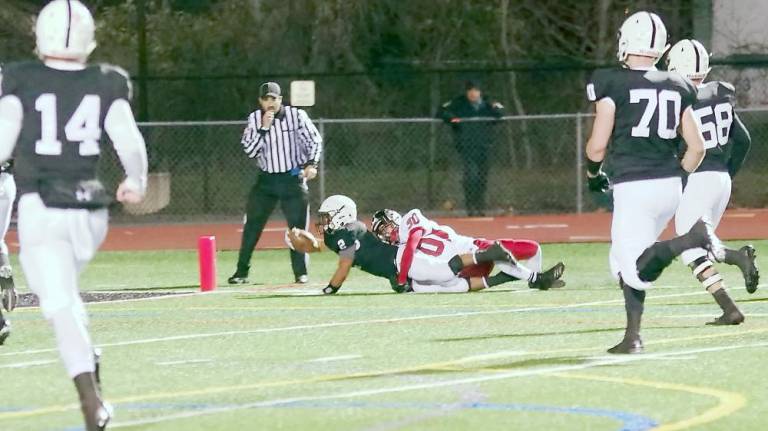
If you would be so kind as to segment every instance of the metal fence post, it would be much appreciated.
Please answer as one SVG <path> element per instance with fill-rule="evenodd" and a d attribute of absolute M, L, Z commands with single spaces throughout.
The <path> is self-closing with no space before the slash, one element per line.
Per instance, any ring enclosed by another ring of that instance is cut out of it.
<path fill-rule="evenodd" d="M 576 115 L 576 158 L 576 195 L 577 203 L 576 201 L 577 213 L 580 214 L 583 212 L 583 177 L 582 173 L 583 169 L 583 146 L 582 116 L 580 113 Z"/>
<path fill-rule="evenodd" d="M 325 162 L 327 149 L 328 149 L 326 140 L 325 139 L 325 121 L 322 119 L 318 119 L 319 132 L 323 140 L 323 150 L 320 158 L 319 165 L 319 188 L 320 202 L 324 201 L 326 196 L 325 193 Z"/>
<path fill-rule="evenodd" d="M 433 208 L 434 200 L 433 196 L 434 190 L 433 180 L 435 159 L 437 123 L 433 122 L 429 124 L 430 129 L 429 134 L 429 145 L 428 152 L 429 150 L 427 177 L 427 198 L 428 208 Z"/>

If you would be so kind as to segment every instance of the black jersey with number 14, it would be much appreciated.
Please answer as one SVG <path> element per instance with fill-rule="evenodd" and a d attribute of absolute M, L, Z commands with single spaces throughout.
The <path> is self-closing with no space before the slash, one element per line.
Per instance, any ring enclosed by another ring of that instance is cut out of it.
<path fill-rule="evenodd" d="M 680 176 L 682 172 L 678 156 L 678 145 L 681 139 L 678 133 L 682 113 L 696 101 L 696 89 L 690 81 L 675 72 L 614 68 L 595 70 L 587 86 L 587 98 L 594 102 L 609 98 L 615 106 L 615 122 L 605 162 L 605 170 L 613 183 Z"/>
<path fill-rule="evenodd" d="M 19 63 L 12 63 L 3 67 L 0 96 L 16 96 L 21 102 L 23 109 L 23 120 L 22 129 L 14 152 L 16 181 L 22 194 L 38 192 L 42 182 L 53 180 L 95 180 L 98 161 L 100 157 L 105 118 L 112 103 L 119 99 L 130 100 L 130 83 L 126 73 L 116 67 L 104 65 L 91 65 L 79 70 L 62 70 L 51 68 L 38 61 Z"/>

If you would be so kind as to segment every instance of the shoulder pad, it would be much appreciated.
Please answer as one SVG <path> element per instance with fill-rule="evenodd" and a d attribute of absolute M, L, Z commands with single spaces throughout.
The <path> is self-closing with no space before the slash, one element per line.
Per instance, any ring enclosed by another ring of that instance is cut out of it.
<path fill-rule="evenodd" d="M 734 96 L 735 94 L 735 87 L 732 83 L 722 81 L 718 81 L 718 93 L 725 96 Z"/>
<path fill-rule="evenodd" d="M 118 66 L 103 63 L 98 65 L 102 74 L 116 80 L 116 85 L 121 93 L 125 93 L 125 97 L 129 100 L 132 100 L 133 92 L 132 84 L 129 73 L 124 69 Z"/>

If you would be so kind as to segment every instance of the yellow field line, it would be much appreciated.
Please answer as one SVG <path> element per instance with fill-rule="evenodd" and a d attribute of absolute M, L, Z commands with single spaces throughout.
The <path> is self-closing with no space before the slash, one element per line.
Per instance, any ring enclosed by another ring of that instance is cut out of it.
<path fill-rule="evenodd" d="M 249 384 L 211 387 L 200 389 L 153 393 L 110 399 L 114 404 L 159 399 L 175 398 L 241 391 L 264 388 L 330 382 L 349 379 L 382 377 L 390 375 L 409 373 L 428 370 L 465 371 L 462 365 L 487 359 L 480 356 L 476 358 L 462 358 L 454 360 L 431 363 L 415 366 L 376 371 L 321 376 L 302 379 L 281 380 L 261 382 Z M 698 336 L 682 337 L 652 341 L 645 344 L 659 344 L 683 341 L 692 341 L 703 339 L 719 338 L 742 335 L 768 332 L 768 327 L 750 330 Z M 26 411 L 0 413 L 0 420 L 35 416 L 75 409 L 78 405 L 57 405 Z M 522 356 L 549 355 L 590 351 L 595 351 L 595 346 L 540 351 L 524 352 L 511 352 L 510 356 Z"/>
<path fill-rule="evenodd" d="M 741 394 L 713 388 L 655 381 L 650 381 L 634 378 L 611 377 L 569 372 L 565 373 L 553 373 L 548 375 L 563 378 L 589 380 L 650 387 L 656 389 L 678 391 L 717 398 L 719 402 L 717 406 L 706 410 L 701 414 L 679 421 L 663 424 L 653 429 L 660 431 L 672 431 L 685 429 L 711 422 L 727 416 L 742 408 L 746 405 L 746 398 Z"/>

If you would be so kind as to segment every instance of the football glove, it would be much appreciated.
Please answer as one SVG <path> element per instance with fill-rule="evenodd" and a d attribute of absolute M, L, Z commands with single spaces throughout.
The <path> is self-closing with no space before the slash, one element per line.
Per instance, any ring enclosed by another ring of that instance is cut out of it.
<path fill-rule="evenodd" d="M 340 288 L 341 287 L 335 287 L 330 284 L 324 288 L 322 289 L 323 294 L 330 295 L 337 293 Z"/>
<path fill-rule="evenodd" d="M 608 192 L 610 188 L 610 183 L 607 175 L 604 172 L 600 171 L 594 176 L 587 175 L 588 187 L 590 191 L 604 193 Z"/>

